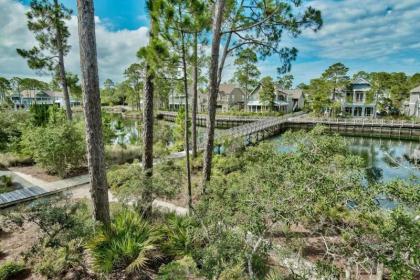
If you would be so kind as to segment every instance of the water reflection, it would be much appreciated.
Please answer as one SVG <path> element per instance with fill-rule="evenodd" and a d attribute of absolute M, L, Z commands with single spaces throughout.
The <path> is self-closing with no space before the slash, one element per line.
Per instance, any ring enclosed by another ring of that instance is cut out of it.
<path fill-rule="evenodd" d="M 416 184 L 420 184 L 420 155 L 420 143 L 413 141 L 407 141 L 387 139 L 360 137 L 345 137 L 351 152 L 363 158 L 365 163 L 366 171 L 365 179 L 367 184 L 372 184 L 378 182 L 387 182 L 400 179 Z M 280 152 L 288 152 L 293 151 L 293 147 L 286 145 L 282 143 L 281 135 L 273 139 L 277 146 Z"/>
<path fill-rule="evenodd" d="M 418 163 L 417 155 L 420 148 L 420 142 L 385 139 L 358 137 L 346 137 L 351 152 L 360 156 L 364 159 L 366 167 L 366 179 L 368 183 L 379 182 L 387 182 L 398 179 L 407 180 L 412 180 L 413 183 L 418 184 L 420 183 L 420 169 Z"/>

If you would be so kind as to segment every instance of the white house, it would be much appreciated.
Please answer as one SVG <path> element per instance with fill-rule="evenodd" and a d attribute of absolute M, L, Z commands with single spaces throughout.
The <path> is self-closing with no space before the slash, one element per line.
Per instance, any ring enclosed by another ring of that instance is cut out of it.
<path fill-rule="evenodd" d="M 372 117 L 376 116 L 376 96 L 373 96 L 369 101 L 369 92 L 371 87 L 369 82 L 362 78 L 357 78 L 350 83 L 350 90 L 344 90 L 336 96 L 337 100 L 341 103 L 342 111 L 347 115 L 355 117 Z"/>
<path fill-rule="evenodd" d="M 409 101 L 404 103 L 404 113 L 409 116 L 411 116 L 420 117 L 420 86 L 418 86 L 410 91 L 410 96 Z"/>
<path fill-rule="evenodd" d="M 258 85 L 251 93 L 247 103 L 247 110 L 251 112 L 256 112 L 267 111 L 274 108 L 274 111 L 285 113 L 289 113 L 303 109 L 304 103 L 304 92 L 300 89 L 293 89 L 289 90 L 277 88 L 275 91 L 275 98 L 271 109 L 269 104 L 260 100 L 259 95 L 261 89 L 261 85 Z"/>
<path fill-rule="evenodd" d="M 15 93 L 10 96 L 10 98 L 14 105 L 14 109 L 28 109 L 31 105 L 36 104 L 41 104 L 50 105 L 55 104 L 59 106 L 64 108 L 65 106 L 64 96 L 62 92 L 37 90 L 24 90 L 19 93 Z M 72 107 L 74 106 L 78 106 L 82 103 L 80 101 L 70 97 L 70 102 Z"/>

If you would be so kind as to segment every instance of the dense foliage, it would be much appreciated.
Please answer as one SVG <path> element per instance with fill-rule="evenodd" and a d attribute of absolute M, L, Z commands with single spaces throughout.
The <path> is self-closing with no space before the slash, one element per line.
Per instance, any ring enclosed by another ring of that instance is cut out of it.
<path fill-rule="evenodd" d="M 84 166 L 85 162 L 85 141 L 84 136 L 83 123 L 69 122 L 63 120 L 61 111 L 51 115 L 49 121 L 45 125 L 39 126 L 28 126 L 23 130 L 22 141 L 23 151 L 30 156 L 42 167 L 51 173 L 55 173 L 63 177 L 73 170 Z"/>

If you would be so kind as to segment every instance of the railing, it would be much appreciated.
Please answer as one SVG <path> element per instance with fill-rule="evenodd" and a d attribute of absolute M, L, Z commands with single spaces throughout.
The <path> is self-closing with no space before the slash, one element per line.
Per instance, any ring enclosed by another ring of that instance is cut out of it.
<path fill-rule="evenodd" d="M 420 123 L 416 121 L 412 120 L 413 121 L 397 120 L 371 119 L 372 118 L 366 119 L 347 119 L 317 118 L 300 118 L 292 121 L 298 123 L 309 123 L 332 124 L 356 125 L 375 125 L 399 127 L 420 127 Z"/>

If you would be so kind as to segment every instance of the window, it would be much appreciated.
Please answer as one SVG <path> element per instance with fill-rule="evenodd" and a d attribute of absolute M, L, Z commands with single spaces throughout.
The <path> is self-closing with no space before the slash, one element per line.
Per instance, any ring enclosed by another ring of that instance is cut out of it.
<path fill-rule="evenodd" d="M 363 102 L 363 98 L 364 94 L 362 91 L 357 91 L 355 92 L 356 98 L 356 100 L 354 101 L 359 102 Z"/>
<path fill-rule="evenodd" d="M 365 116 L 371 116 L 373 111 L 373 108 L 369 107 L 368 107 L 366 108 L 365 109 Z"/>
<path fill-rule="evenodd" d="M 362 116 L 362 107 L 355 107 L 354 110 L 354 116 Z"/>

